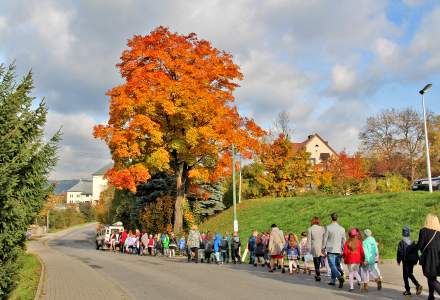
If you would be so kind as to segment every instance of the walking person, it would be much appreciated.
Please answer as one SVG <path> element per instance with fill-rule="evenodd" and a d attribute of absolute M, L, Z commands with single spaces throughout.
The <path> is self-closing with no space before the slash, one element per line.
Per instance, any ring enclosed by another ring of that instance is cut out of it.
<path fill-rule="evenodd" d="M 340 266 L 342 249 L 346 239 L 345 234 L 345 229 L 337 223 L 338 217 L 336 213 L 332 213 L 331 216 L 332 223 L 326 227 L 326 230 L 324 236 L 324 251 L 326 251 L 329 265 L 331 270 L 331 280 L 328 284 L 334 286 L 336 282 L 336 278 L 339 282 L 339 288 L 343 288 L 344 279 L 342 270 Z"/>
<path fill-rule="evenodd" d="M 187 244 L 188 246 L 188 262 L 191 262 L 192 257 L 194 256 L 194 259 L 197 264 L 198 262 L 198 251 L 200 246 L 201 240 L 201 236 L 197 226 L 193 225 L 189 233 L 188 238 Z"/>
<path fill-rule="evenodd" d="M 372 235 L 371 229 L 364 230 L 365 238 L 362 244 L 363 249 L 365 258 L 363 265 L 361 268 L 361 275 L 364 292 L 368 291 L 368 284 L 370 280 L 370 275 L 377 284 L 377 289 L 381 290 L 382 286 L 382 282 L 376 268 L 375 269 L 376 259 L 378 254 L 378 250 L 376 241 Z"/>
<path fill-rule="evenodd" d="M 402 239 L 399 243 L 397 249 L 397 262 L 399 266 L 402 262 L 402 270 L 405 289 L 402 295 L 408 296 L 412 295 L 410 291 L 409 278 L 416 287 L 416 295 L 420 295 L 423 289 L 415 277 L 413 273 L 414 266 L 418 263 L 419 259 L 417 244 L 413 242 L 410 238 L 410 229 L 407 227 L 403 227 L 402 232 Z"/>
<path fill-rule="evenodd" d="M 148 233 L 144 232 L 141 237 L 141 253 L 142 255 L 146 255 L 148 250 Z"/>
<path fill-rule="evenodd" d="M 148 249 L 148 253 L 150 256 L 154 255 L 155 241 L 155 240 L 152 234 L 150 234 L 148 239 L 148 243 L 147 245 Z"/>
<path fill-rule="evenodd" d="M 182 236 L 179 241 L 179 255 L 182 256 L 186 254 L 186 243 L 185 236 Z"/>
<path fill-rule="evenodd" d="M 268 249 L 270 257 L 271 257 L 270 262 L 270 267 L 269 272 L 273 272 L 278 265 L 278 268 L 282 268 L 282 273 L 285 273 L 284 264 L 284 254 L 283 249 L 284 251 L 285 240 L 284 236 L 283 231 L 280 230 L 276 224 L 272 224 L 269 239 L 269 244 Z"/>
<path fill-rule="evenodd" d="M 222 241 L 222 237 L 218 232 L 215 236 L 213 250 L 214 248 L 214 255 L 216 264 L 220 264 L 221 261 L 220 256 Z"/>
<path fill-rule="evenodd" d="M 421 253 L 420 259 L 420 263 L 422 266 L 424 276 L 427 278 L 429 290 L 429 295 L 428 300 L 435 300 L 434 292 L 440 293 L 440 284 L 437 280 L 437 276 L 440 275 L 440 225 L 438 217 L 431 213 L 426 216 L 425 224 L 419 233 L 418 248 Z"/>
<path fill-rule="evenodd" d="M 162 237 L 162 241 L 163 255 L 165 256 L 169 256 L 169 252 L 170 238 L 168 234 L 166 233 L 164 233 Z"/>
<path fill-rule="evenodd" d="M 298 240 L 295 234 L 291 233 L 288 236 L 288 241 L 287 239 L 285 250 L 287 255 L 289 271 L 289 275 L 293 275 L 293 271 L 299 272 L 298 258 L 300 257 L 300 250 L 298 242 Z"/>
<path fill-rule="evenodd" d="M 247 247 L 249 252 L 249 264 L 254 264 L 255 258 L 255 250 L 257 234 L 259 234 L 255 230 L 249 238 Z"/>
<path fill-rule="evenodd" d="M 351 229 L 349 233 L 349 238 L 347 242 L 345 242 L 343 253 L 344 260 L 347 265 L 349 273 L 349 283 L 350 287 L 349 290 L 350 292 L 354 291 L 354 277 L 361 283 L 361 277 L 359 274 L 360 266 L 364 261 L 365 257 L 362 245 L 362 243 L 358 237 L 358 233 L 356 229 Z"/>
<path fill-rule="evenodd" d="M 169 243 L 169 257 L 175 257 L 177 246 L 177 241 L 176 237 L 173 232 L 172 232 L 170 236 Z"/>
<path fill-rule="evenodd" d="M 211 257 L 214 251 L 214 238 L 213 238 L 211 233 L 209 233 L 206 235 L 205 244 L 205 250 L 204 254 L 206 261 L 208 264 L 211 263 Z"/>
<path fill-rule="evenodd" d="M 234 264 L 238 263 L 241 264 L 241 257 L 240 252 L 241 242 L 237 232 L 235 231 L 233 234 L 233 236 L 231 242 L 231 251 L 232 259 Z"/>
<path fill-rule="evenodd" d="M 320 270 L 322 262 L 323 252 L 324 247 L 325 249 L 324 242 L 325 229 L 320 224 L 320 219 L 316 216 L 311 219 L 311 225 L 308 230 L 307 237 L 307 248 L 309 249 L 310 253 L 313 257 L 313 261 L 315 270 L 315 281 L 321 281 L 321 277 Z"/>
<path fill-rule="evenodd" d="M 128 235 L 126 230 L 124 229 L 121 234 L 119 239 L 120 243 L 119 244 L 120 252 L 123 253 L 124 253 L 125 243 Z"/>
<path fill-rule="evenodd" d="M 222 240 L 221 245 L 221 262 L 222 264 L 229 263 L 229 242 L 228 237 L 229 236 L 225 235 Z"/>
<path fill-rule="evenodd" d="M 259 234 L 256 239 L 255 254 L 254 265 L 256 268 L 258 264 L 259 264 L 264 267 L 266 265 L 265 260 L 266 246 L 263 240 L 263 235 L 261 234 Z"/>

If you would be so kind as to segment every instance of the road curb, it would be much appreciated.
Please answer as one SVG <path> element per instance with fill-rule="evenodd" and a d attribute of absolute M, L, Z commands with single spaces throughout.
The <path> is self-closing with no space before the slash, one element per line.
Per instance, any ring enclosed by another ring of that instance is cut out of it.
<path fill-rule="evenodd" d="M 38 300 L 41 299 L 43 289 L 45 281 L 46 275 L 46 268 L 44 263 L 40 257 L 39 256 L 39 255 L 34 252 L 28 252 L 36 256 L 41 265 L 41 269 L 39 281 L 37 288 L 37 290 L 34 297 L 34 300 Z"/>

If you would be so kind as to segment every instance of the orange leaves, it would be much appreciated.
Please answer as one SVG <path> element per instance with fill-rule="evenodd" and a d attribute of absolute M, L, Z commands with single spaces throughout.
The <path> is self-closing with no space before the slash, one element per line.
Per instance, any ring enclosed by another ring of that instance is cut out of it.
<path fill-rule="evenodd" d="M 233 61 L 230 54 L 215 48 L 207 41 L 198 39 L 195 34 L 183 35 L 171 32 L 168 28 L 159 27 L 146 36 L 137 35 L 128 41 L 128 49 L 123 51 L 120 62 L 117 66 L 126 82 L 111 89 L 107 94 L 110 98 L 110 117 L 107 124 L 95 126 L 94 136 L 103 140 L 108 144 L 114 160 L 122 167 L 108 174 L 109 179 L 119 188 L 129 188 L 134 190 L 137 183 L 149 177 L 148 173 L 168 169 L 171 165 L 176 173 L 185 164 L 185 176 L 212 180 L 221 177 L 229 171 L 230 160 L 226 162 L 231 144 L 235 144 L 238 151 L 248 158 L 259 150 L 259 140 L 265 133 L 253 120 L 240 117 L 233 103 L 234 97 L 232 93 L 238 86 L 237 81 L 243 78 L 239 68 Z M 130 167 L 134 162 L 143 162 L 146 174 L 136 177 Z"/>
<path fill-rule="evenodd" d="M 351 157 L 344 152 L 341 152 L 338 156 L 332 157 L 328 164 L 326 169 L 333 174 L 333 178 L 338 179 L 349 178 L 358 179 L 362 179 L 368 176 L 367 175 L 365 167 L 365 163 L 362 157 L 358 154 Z"/>
<path fill-rule="evenodd" d="M 141 164 L 136 164 L 127 168 L 117 169 L 114 167 L 107 172 L 106 176 L 108 179 L 110 184 L 115 187 L 119 189 L 128 189 L 133 192 L 137 191 L 136 190 L 136 184 L 139 182 L 143 182 L 149 179 L 150 175 L 147 169 Z"/>
<path fill-rule="evenodd" d="M 189 178 L 199 180 L 203 182 L 205 182 L 209 181 L 209 179 L 210 175 L 208 170 L 207 169 L 198 167 L 199 168 L 195 168 L 189 171 Z"/>

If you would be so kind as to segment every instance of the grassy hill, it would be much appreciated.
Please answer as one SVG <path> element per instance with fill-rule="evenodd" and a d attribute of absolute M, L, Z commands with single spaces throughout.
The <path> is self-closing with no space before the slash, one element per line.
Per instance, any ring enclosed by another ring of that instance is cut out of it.
<path fill-rule="evenodd" d="M 338 197 L 334 196 L 313 196 L 289 198 L 267 198 L 244 201 L 238 205 L 237 210 L 240 236 L 244 245 L 253 230 L 267 231 L 272 223 L 276 223 L 284 232 L 293 232 L 298 235 L 309 227 L 311 218 L 316 215 L 321 218 L 322 223 L 326 225 L 330 222 L 330 213 L 335 212 L 340 216 L 340 224 L 346 228 L 357 227 L 363 230 L 367 228 L 371 229 L 375 237 L 381 245 L 381 254 L 383 258 L 394 258 L 396 246 L 401 237 L 401 228 L 406 225 L 412 229 L 412 238 L 417 239 L 418 231 L 423 224 L 426 214 L 430 212 L 440 213 L 440 192 L 431 194 L 424 192 L 407 192 L 405 193 L 393 193 Z M 199 227 L 204 231 L 219 232 L 223 234 L 227 231 L 232 232 L 233 212 L 231 208 L 211 218 Z"/>

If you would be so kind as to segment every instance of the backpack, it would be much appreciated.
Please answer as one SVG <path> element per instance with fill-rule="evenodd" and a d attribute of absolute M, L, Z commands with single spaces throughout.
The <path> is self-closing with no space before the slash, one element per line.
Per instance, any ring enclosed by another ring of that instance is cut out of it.
<path fill-rule="evenodd" d="M 228 250 L 229 246 L 227 239 L 223 239 L 221 243 L 221 249 L 224 250 Z"/>

